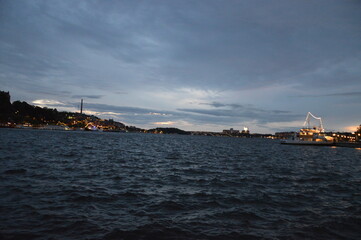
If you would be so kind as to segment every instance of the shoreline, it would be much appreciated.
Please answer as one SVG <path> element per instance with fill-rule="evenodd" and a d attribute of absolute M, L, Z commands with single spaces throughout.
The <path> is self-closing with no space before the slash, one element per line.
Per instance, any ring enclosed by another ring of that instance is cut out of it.
<path fill-rule="evenodd" d="M 43 130 L 51 131 L 72 132 L 100 132 L 109 133 L 107 132 L 116 133 L 140 133 L 164 135 L 171 135 L 176 134 L 164 133 L 161 134 L 159 133 L 143 132 L 113 131 L 93 130 L 75 129 L 69 129 L 63 128 L 65 129 L 55 128 L 33 127 L 19 127 L 13 126 L 15 127 L 5 126 L 0 126 L 0 129 L 7 129 L 28 130 L 40 130 L 45 131 Z M 333 144 L 332 143 L 331 147 L 343 147 L 350 148 L 361 149 L 361 142 L 337 142 Z M 203 136 L 210 136 L 223 137 L 244 138 L 260 138 L 264 139 L 281 140 L 276 138 L 260 137 L 258 133 L 255 137 L 254 136 L 246 137 L 229 136 L 223 135 L 216 135 L 220 133 L 214 133 L 214 135 L 202 135 Z M 179 135 L 200 136 L 200 135 L 196 134 L 177 134 Z M 305 146 L 311 146 L 309 145 L 302 145 Z"/>

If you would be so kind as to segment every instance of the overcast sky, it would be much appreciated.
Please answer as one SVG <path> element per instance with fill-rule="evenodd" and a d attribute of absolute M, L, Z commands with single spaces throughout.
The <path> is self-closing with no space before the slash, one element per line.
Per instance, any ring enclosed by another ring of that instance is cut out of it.
<path fill-rule="evenodd" d="M 243 129 L 246 125 L 252 132 L 267 133 L 300 129 L 308 111 L 323 118 L 326 130 L 354 130 L 354 126 L 361 124 L 361 0 L 301 0 L 297 1 L 281 0 L 246 0 L 232 1 L 210 0 L 188 1 L 184 0 L 104 1 L 84 1 L 62 0 L 34 1 L 0 0 L 0 90 L 10 91 L 12 101 L 20 100 L 41 106 L 55 107 L 59 110 L 79 111 L 80 99 L 84 98 L 84 108 L 89 113 L 144 128 L 165 127 L 176 127 L 186 130 L 220 131 L 227 128 Z"/>

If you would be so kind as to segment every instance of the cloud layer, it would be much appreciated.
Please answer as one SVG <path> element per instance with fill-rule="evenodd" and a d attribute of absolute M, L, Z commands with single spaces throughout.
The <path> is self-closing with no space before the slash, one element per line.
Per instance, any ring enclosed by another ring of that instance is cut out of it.
<path fill-rule="evenodd" d="M 331 128 L 339 129 L 351 125 L 357 125 L 361 116 L 352 109 L 360 108 L 360 102 L 350 100 L 350 96 L 358 97 L 361 90 L 361 14 L 361 3 L 357 1 L 322 0 L 318 1 L 274 1 L 270 0 L 230 1 L 127 1 L 0 1 L 0 82 L 2 90 L 9 90 L 14 98 L 31 101 L 45 99 L 61 102 L 71 102 L 75 99 L 85 98 L 95 112 L 105 111 L 117 113 L 132 112 L 126 122 L 148 126 L 155 122 L 166 122 L 183 123 L 184 127 L 196 129 L 201 126 L 207 126 L 212 130 L 220 130 L 224 127 L 237 127 L 249 123 L 261 131 L 275 131 L 271 123 L 294 121 L 310 110 L 329 119 Z M 164 115 L 133 115 L 140 112 L 171 113 L 166 119 L 153 119 Z M 311 97 L 295 98 L 292 96 L 325 96 L 316 100 Z"/>

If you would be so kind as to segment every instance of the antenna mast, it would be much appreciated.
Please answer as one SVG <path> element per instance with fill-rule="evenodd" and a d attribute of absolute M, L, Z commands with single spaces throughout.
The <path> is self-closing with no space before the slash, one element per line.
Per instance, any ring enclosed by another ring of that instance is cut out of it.
<path fill-rule="evenodd" d="M 83 108 L 83 99 L 81 99 L 81 103 L 80 114 L 82 114 Z"/>

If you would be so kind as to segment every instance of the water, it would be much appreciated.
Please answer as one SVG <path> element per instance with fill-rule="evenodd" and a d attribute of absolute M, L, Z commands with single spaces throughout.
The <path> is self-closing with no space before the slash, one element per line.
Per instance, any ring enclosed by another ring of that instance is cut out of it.
<path fill-rule="evenodd" d="M 0 239 L 291 239 L 361 239 L 361 149 L 281 145 L 275 140 L 190 136 L 117 133 L 70 132 L 5 129 L 0 129 Z"/>

